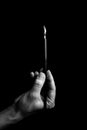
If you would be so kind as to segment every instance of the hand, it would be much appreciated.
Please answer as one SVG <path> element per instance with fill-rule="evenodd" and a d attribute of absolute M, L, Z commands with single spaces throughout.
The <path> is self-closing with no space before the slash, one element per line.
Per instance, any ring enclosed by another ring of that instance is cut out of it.
<path fill-rule="evenodd" d="M 47 87 L 49 88 L 47 97 L 46 98 L 46 108 L 53 108 L 55 105 L 56 89 L 54 80 L 52 75 L 49 69 L 46 73 L 46 75 L 42 72 L 38 73 L 40 72 L 34 72 L 36 73 L 31 72 L 32 79 L 33 78 L 35 78 L 34 84 L 31 90 L 23 94 L 19 97 L 17 98 L 15 102 L 18 102 L 19 107 L 21 110 L 22 111 L 26 113 L 27 112 L 32 112 L 39 109 L 43 109 L 44 107 L 44 96 L 43 98 L 41 94 L 42 88 L 42 86 L 43 88 L 46 80 L 47 80 L 46 88 Z"/>

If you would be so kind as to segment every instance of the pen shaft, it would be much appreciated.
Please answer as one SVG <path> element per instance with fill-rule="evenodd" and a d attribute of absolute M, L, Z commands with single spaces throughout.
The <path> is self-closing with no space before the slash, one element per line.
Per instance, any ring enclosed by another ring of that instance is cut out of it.
<path fill-rule="evenodd" d="M 45 40 L 44 47 L 45 53 L 44 51 L 45 55 L 45 72 L 47 69 L 47 40 L 45 35 L 44 40 Z"/>
<path fill-rule="evenodd" d="M 45 64 L 45 67 L 44 65 L 45 69 L 44 67 L 46 73 L 47 69 L 47 45 L 46 32 L 46 27 L 44 25 L 44 56 L 45 62 L 44 60 Z"/>

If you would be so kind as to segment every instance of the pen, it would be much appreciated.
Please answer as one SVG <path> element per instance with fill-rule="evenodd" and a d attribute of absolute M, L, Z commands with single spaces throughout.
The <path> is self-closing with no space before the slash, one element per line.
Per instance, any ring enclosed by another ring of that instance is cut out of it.
<path fill-rule="evenodd" d="M 44 63 L 45 61 L 44 67 L 46 73 L 47 70 L 47 43 L 46 34 L 47 30 L 46 32 L 46 28 L 47 27 L 43 26 L 44 30 Z"/>

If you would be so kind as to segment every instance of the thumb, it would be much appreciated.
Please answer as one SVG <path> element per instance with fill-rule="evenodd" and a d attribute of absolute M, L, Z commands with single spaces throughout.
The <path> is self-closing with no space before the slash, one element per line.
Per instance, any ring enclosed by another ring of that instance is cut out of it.
<path fill-rule="evenodd" d="M 44 73 L 42 72 L 41 71 L 35 80 L 32 90 L 34 92 L 38 94 L 40 94 L 42 88 L 45 82 L 46 77 Z"/>

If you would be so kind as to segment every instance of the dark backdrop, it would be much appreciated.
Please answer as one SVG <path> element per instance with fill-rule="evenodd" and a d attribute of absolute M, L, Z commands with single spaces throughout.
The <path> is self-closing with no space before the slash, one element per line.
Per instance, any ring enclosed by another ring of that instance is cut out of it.
<path fill-rule="evenodd" d="M 1 28 L 0 51 L 1 49 L 0 62 L 0 72 L 1 76 L 0 83 L 0 110 L 4 109 L 13 103 L 14 99 L 24 92 L 29 90 L 31 87 L 31 80 L 28 74 L 32 71 L 40 70 L 44 65 L 44 48 L 43 29 L 43 25 L 45 25 L 47 29 L 47 33 L 48 53 L 48 68 L 51 70 L 55 80 L 57 90 L 56 103 L 56 107 L 52 110 L 45 112 L 46 113 L 37 114 L 34 116 L 28 118 L 14 126 L 14 128 L 17 127 L 24 127 L 25 129 L 25 126 L 30 129 L 30 127 L 34 128 L 37 127 L 41 128 L 46 126 L 49 128 L 49 126 L 52 126 L 54 130 L 54 126 L 59 125 L 60 127 L 64 125 L 68 125 L 68 121 L 70 123 L 72 122 L 68 119 L 71 119 L 71 115 L 73 111 L 71 113 L 71 108 L 73 107 L 71 104 L 72 97 L 71 95 L 73 91 L 74 87 L 73 82 L 76 79 L 74 75 L 76 64 L 74 61 L 78 58 L 74 59 L 76 52 L 76 33 L 78 26 L 75 25 L 79 25 L 74 21 L 72 13 L 65 13 L 65 12 L 61 10 L 59 14 L 56 13 L 52 14 L 50 13 L 45 16 L 45 21 L 44 19 L 44 15 L 43 18 L 42 18 L 36 15 L 28 16 L 28 14 L 26 13 L 18 13 L 18 11 L 16 16 L 15 12 L 11 12 L 9 13 L 5 12 L 5 15 L 2 15 L 1 23 L 0 24 Z M 43 125 L 44 122 L 44 126 Z"/>

